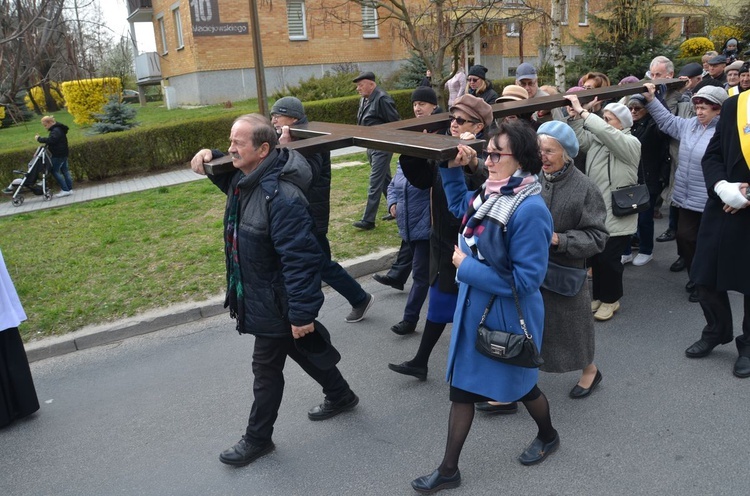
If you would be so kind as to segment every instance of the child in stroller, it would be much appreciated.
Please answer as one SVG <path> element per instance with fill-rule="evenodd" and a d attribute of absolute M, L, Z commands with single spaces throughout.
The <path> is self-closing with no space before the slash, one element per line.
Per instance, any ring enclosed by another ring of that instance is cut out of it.
<path fill-rule="evenodd" d="M 22 176 L 13 180 L 9 186 L 3 190 L 3 193 L 12 195 L 12 204 L 19 207 L 24 201 L 24 197 L 22 194 L 23 187 L 27 189 L 37 196 L 43 196 L 45 201 L 52 200 L 52 194 L 47 185 L 46 177 L 51 165 L 51 159 L 45 145 L 41 145 L 37 149 L 33 157 L 29 163 L 27 171 L 15 170 L 13 172 Z M 41 184 L 37 183 L 41 175 Z"/>

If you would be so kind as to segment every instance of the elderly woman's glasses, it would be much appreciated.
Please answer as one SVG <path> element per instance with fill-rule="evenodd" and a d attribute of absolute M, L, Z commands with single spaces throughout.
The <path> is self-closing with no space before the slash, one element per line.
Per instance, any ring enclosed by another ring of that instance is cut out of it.
<path fill-rule="evenodd" d="M 476 124 L 480 122 L 479 121 L 473 120 L 469 120 L 453 115 L 449 115 L 449 117 L 451 121 L 455 121 L 459 126 L 461 126 L 467 123 L 467 122 Z"/>
<path fill-rule="evenodd" d="M 511 153 L 495 152 L 486 152 L 485 150 L 485 153 L 491 162 L 491 163 L 495 164 L 499 163 L 503 155 L 504 156 L 513 156 L 513 154 Z"/>

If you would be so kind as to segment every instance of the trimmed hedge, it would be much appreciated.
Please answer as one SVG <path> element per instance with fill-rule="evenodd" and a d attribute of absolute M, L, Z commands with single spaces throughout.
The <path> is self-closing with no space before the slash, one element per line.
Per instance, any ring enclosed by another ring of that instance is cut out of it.
<path fill-rule="evenodd" d="M 156 127 L 138 128 L 123 132 L 94 136 L 84 142 L 70 145 L 70 168 L 77 182 L 84 179 L 96 181 L 123 175 L 164 170 L 189 161 L 200 148 L 226 149 L 234 116 L 220 116 L 173 124 L 164 124 Z M 355 96 L 305 103 L 305 110 L 309 120 L 350 124 L 355 124 L 360 97 Z M 0 185 L 6 185 L 17 176 L 12 173 L 13 169 L 25 170 L 37 147 L 19 149 L 0 152 Z M 412 118 L 413 112 L 410 98 L 411 90 L 390 91 L 402 118 Z"/>

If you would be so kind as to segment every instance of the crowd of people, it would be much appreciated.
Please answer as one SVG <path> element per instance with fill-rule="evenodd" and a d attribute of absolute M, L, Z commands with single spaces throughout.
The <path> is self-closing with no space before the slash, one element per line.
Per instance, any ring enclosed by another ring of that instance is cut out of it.
<path fill-rule="evenodd" d="M 675 68 L 669 58 L 656 56 L 643 80 L 632 76 L 621 83 L 642 82 L 643 91 L 613 102 L 578 98 L 588 90 L 613 84 L 605 73 L 589 72 L 564 95 L 568 105 L 551 112 L 523 112 L 494 119 L 492 104 L 521 101 L 556 92 L 555 88 L 540 89 L 536 69 L 528 63 L 518 67 L 516 82 L 496 93 L 483 65 L 460 71 L 447 83 L 449 127 L 444 134 L 459 140 L 483 140 L 481 152 L 458 140 L 454 159 L 439 161 L 401 155 L 392 181 L 386 152 L 367 150 L 372 170 L 365 214 L 353 227 L 372 230 L 381 193 L 387 200 L 387 220 L 396 219 L 402 241 L 398 258 L 387 274 L 374 274 L 376 282 L 403 291 L 410 271 L 413 280 L 401 320 L 390 328 L 398 336 L 416 332 L 424 302 L 428 307 L 419 346 L 411 360 L 387 365 L 393 372 L 426 380 L 429 359 L 446 326 L 452 323 L 446 378 L 451 403 L 445 454 L 436 470 L 411 482 L 416 492 L 430 493 L 460 485 L 459 457 L 477 411 L 513 415 L 521 402 L 537 425 L 537 434 L 517 459 L 525 466 L 541 462 L 559 447 L 560 435 L 552 424 L 549 403 L 538 385 L 539 370 L 549 373 L 581 372 L 568 395 L 576 400 L 588 397 L 604 379 L 595 361 L 595 321 L 611 320 L 621 306 L 625 265 L 643 266 L 653 259 L 654 217 L 662 202 L 670 206 L 670 229 L 689 277 L 685 287 L 702 308 L 707 322 L 699 339 L 685 350 L 686 357 L 699 358 L 735 338 L 727 290 L 745 294 L 743 333 L 735 339 L 739 355 L 732 372 L 738 377 L 750 377 L 750 294 L 745 257 L 739 255 L 750 235 L 750 122 L 750 93 L 744 85 L 750 64 L 739 61 L 738 78 L 724 78 L 725 55 L 710 55 L 705 72 L 699 64 L 688 64 L 679 71 L 684 87 L 656 85 L 652 80 L 674 78 Z M 320 280 L 327 281 L 352 304 L 347 322 L 361 321 L 375 301 L 331 259 L 326 233 L 330 190 L 330 155 L 323 151 L 305 157 L 283 146 L 292 140 L 289 126 L 306 122 L 303 103 L 287 96 L 273 104 L 271 121 L 256 114 L 238 117 L 232 129 L 229 151 L 235 172 L 210 178 L 226 194 L 225 237 L 228 307 L 239 332 L 255 335 L 253 403 L 245 436 L 219 456 L 222 463 L 246 465 L 273 449 L 271 437 L 283 389 L 283 365 L 288 355 L 322 386 L 325 400 L 307 413 L 311 420 L 325 420 L 355 407 L 359 400 L 335 365 L 340 358 L 325 327 L 316 319 L 323 301 Z M 539 349 L 543 362 L 539 368 L 507 363 L 479 353 L 477 333 L 482 326 L 528 337 Z M 357 124 L 375 125 L 400 119 L 392 99 L 378 86 L 373 72 L 364 72 L 354 80 L 361 97 Z M 416 119 L 442 112 L 429 77 L 411 95 Z M 629 214 L 614 208 L 616 191 L 639 184 L 648 190 L 642 208 Z M 201 149 L 190 164 L 195 172 L 204 173 L 204 164 L 222 152 Z M 739 89 L 732 97 L 732 80 Z"/>

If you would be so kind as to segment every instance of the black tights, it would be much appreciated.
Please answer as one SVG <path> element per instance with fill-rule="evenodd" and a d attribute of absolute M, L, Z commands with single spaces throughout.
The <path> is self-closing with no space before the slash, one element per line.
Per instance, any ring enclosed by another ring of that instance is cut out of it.
<path fill-rule="evenodd" d="M 427 319 L 425 325 L 418 350 L 414 358 L 408 362 L 408 365 L 416 367 L 427 367 L 431 353 L 442 334 L 446 326 L 446 323 L 437 323 Z"/>
<path fill-rule="evenodd" d="M 442 476 L 452 476 L 458 468 L 458 462 L 461 451 L 472 424 L 474 416 L 474 403 L 464 403 L 452 402 L 449 419 L 449 429 L 444 458 L 438 469 Z M 536 422 L 538 429 L 537 438 L 546 443 L 552 441 L 558 433 L 552 426 L 548 401 L 536 384 L 533 389 L 519 400 L 523 403 L 532 418 Z"/>

